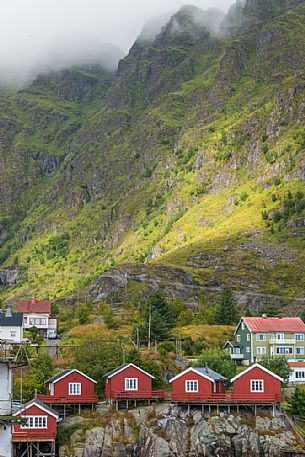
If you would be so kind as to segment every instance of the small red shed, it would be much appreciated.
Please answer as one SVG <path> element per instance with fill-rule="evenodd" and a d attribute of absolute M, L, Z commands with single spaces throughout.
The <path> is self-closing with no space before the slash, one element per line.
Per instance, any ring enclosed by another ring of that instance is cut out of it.
<path fill-rule="evenodd" d="M 47 405 L 37 399 L 33 399 L 13 415 L 19 417 L 26 419 L 24 424 L 13 424 L 12 441 L 13 443 L 22 442 L 37 442 L 41 441 L 48 442 L 55 442 L 57 422 L 59 417 L 56 411 L 55 411 Z"/>
<path fill-rule="evenodd" d="M 235 400 L 245 401 L 249 400 L 253 401 L 272 402 L 281 402 L 281 384 L 283 379 L 260 364 L 256 363 L 230 380 L 233 384 L 234 396 Z"/>
<path fill-rule="evenodd" d="M 106 378 L 105 395 L 106 399 L 126 399 L 130 398 L 137 399 L 143 399 L 164 398 L 164 391 L 160 390 L 152 390 L 152 380 L 155 378 L 150 374 L 130 362 L 129 364 L 124 364 L 103 376 Z"/>
<path fill-rule="evenodd" d="M 70 403 L 84 404 L 97 403 L 98 399 L 95 393 L 95 387 L 96 381 L 76 369 L 67 369 L 44 382 L 48 385 L 48 391 L 47 395 L 38 395 L 37 398 L 50 404 L 62 403 L 60 404 L 72 404 Z"/>
<path fill-rule="evenodd" d="M 171 401 L 188 401 L 205 400 L 222 397 L 220 396 L 225 396 L 227 379 L 218 373 L 212 370 L 207 366 L 203 367 L 191 367 L 176 376 L 169 381 L 172 385 Z"/>

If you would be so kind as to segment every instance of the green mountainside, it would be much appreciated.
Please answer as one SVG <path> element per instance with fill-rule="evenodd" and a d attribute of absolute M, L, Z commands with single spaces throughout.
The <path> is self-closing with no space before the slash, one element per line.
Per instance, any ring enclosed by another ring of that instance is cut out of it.
<path fill-rule="evenodd" d="M 235 4 L 224 19 L 215 12 L 221 32 L 217 35 L 207 26 L 205 14 L 192 7 L 185 7 L 172 17 L 152 43 L 138 38 L 125 59 L 121 60 L 116 75 L 97 67 L 72 68 L 58 73 L 39 76 L 29 87 L 14 94 L 1 93 L 0 98 L 0 279 L 2 298 L 36 295 L 40 297 L 61 298 L 90 288 L 92 297 L 98 300 L 107 295 L 105 278 L 132 296 L 150 287 L 168 285 L 169 294 L 188 300 L 207 294 L 216 294 L 226 282 L 233 287 L 242 306 L 262 307 L 267 305 L 284 306 L 288 313 L 296 313 L 305 302 L 305 5 L 304 1 L 272 0 L 249 0 Z M 105 270 L 111 271 L 98 279 Z"/>

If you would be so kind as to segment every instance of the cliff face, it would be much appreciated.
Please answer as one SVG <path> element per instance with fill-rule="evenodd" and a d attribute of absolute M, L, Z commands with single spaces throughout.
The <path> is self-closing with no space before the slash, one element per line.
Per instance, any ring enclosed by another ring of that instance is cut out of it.
<path fill-rule="evenodd" d="M 155 408 L 143 408 L 127 412 L 108 414 L 106 424 L 91 428 L 87 418 L 84 432 L 80 429 L 71 436 L 70 444 L 65 447 L 61 447 L 60 456 L 91 457 L 170 457 L 174 456 L 197 457 L 206 457 L 219 456 L 226 457 L 249 456 L 253 457 L 268 456 L 282 456 L 284 449 L 291 449 L 291 455 L 301 449 L 297 439 L 281 418 L 272 418 L 267 415 L 262 415 L 257 417 L 238 415 L 221 415 L 203 416 L 200 410 L 192 410 L 189 416 L 185 410 L 160 405 Z"/>
<path fill-rule="evenodd" d="M 301 300 L 304 294 L 304 185 L 305 177 L 304 154 L 304 36 L 305 10 L 304 1 L 285 2 L 279 1 L 238 3 L 221 25 L 222 16 L 217 13 L 214 20 L 218 27 L 231 31 L 229 35 L 216 36 L 207 26 L 207 14 L 188 6 L 175 14 L 152 42 L 137 40 L 115 75 L 100 68 L 74 68 L 55 74 L 41 76 L 28 88 L 15 95 L 1 94 L 0 103 L 0 222 L 0 265 L 5 269 L 16 265 L 22 273 L 16 285 L 3 291 L 3 297 L 24 292 L 59 297 L 92 284 L 106 268 L 132 263 L 135 270 L 144 264 L 149 274 L 155 264 L 177 267 L 194 275 L 201 287 L 220 288 L 226 281 L 241 295 L 253 289 L 267 296 L 280 296 L 277 304 L 286 305 L 292 302 L 291 312 L 296 312 L 292 296 Z"/>

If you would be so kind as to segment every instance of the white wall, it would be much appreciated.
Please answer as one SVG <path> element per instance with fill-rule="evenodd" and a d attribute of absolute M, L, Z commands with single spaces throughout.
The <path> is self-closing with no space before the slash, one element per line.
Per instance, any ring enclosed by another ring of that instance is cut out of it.
<path fill-rule="evenodd" d="M 300 378 L 296 378 L 296 372 L 300 372 L 305 373 L 305 367 L 291 367 L 292 371 L 292 372 L 289 378 L 289 383 L 294 384 L 305 384 L 305 377 Z"/>
<path fill-rule="evenodd" d="M 17 343 L 19 343 L 22 341 L 23 337 L 23 328 L 21 327 L 16 327 L 18 326 L 12 327 L 4 326 L 0 326 L 0 339 L 2 340 L 6 340 L 13 341 Z M 14 337 L 11 336 L 11 332 L 16 332 L 16 336 Z"/>
<path fill-rule="evenodd" d="M 47 329 L 49 326 L 49 315 L 47 314 L 29 313 L 25 313 L 24 316 L 23 323 L 25 330 L 34 326 L 38 328 L 39 329 Z M 35 324 L 30 324 L 30 319 L 45 319 L 45 324 L 41 324 L 33 323 Z"/>
<path fill-rule="evenodd" d="M 12 415 L 11 405 L 12 385 L 12 371 L 9 367 L 8 363 L 0 363 L 0 415 Z M 0 426 L 0 455 L 6 457 L 12 457 L 11 435 L 12 431 L 9 425 L 5 430 L 3 426 Z"/>

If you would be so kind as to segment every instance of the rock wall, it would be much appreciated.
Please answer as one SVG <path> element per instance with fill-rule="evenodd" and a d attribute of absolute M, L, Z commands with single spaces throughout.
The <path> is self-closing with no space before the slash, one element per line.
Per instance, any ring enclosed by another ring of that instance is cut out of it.
<path fill-rule="evenodd" d="M 255 416 L 222 414 L 218 415 L 202 416 L 201 410 L 192 410 L 190 414 L 180 408 L 173 408 L 168 405 L 158 405 L 153 407 L 140 408 L 127 412 L 112 413 L 109 417 L 109 410 L 106 414 L 107 418 L 104 424 L 89 429 L 87 421 L 85 434 L 78 431 L 71 436 L 71 445 L 60 448 L 60 457 L 150 457 L 168 457 L 172 456 L 183 457 L 210 457 L 214 456 L 227 457 L 247 456 L 268 457 L 284 455 L 284 450 L 290 449 L 292 453 L 298 449 L 298 441 L 292 431 L 288 429 L 281 416 L 273 418 L 265 414 Z"/>

